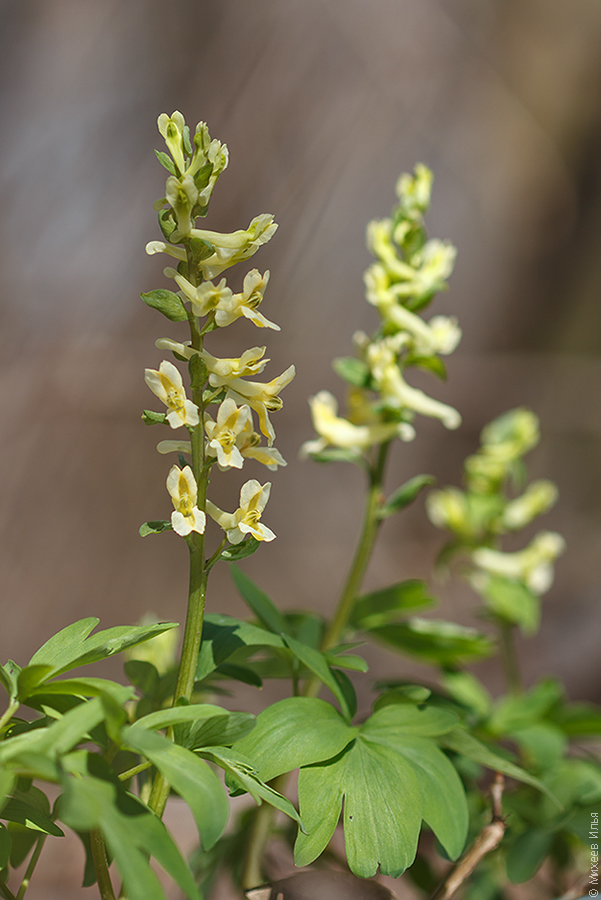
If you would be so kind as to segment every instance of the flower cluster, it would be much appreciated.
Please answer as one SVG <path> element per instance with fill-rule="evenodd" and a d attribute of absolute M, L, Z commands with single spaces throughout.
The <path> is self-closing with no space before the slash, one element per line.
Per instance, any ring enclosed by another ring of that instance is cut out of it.
<path fill-rule="evenodd" d="M 445 289 L 454 264 L 455 248 L 447 242 L 427 239 L 423 216 L 429 205 L 432 180 L 431 172 L 424 165 L 417 165 L 413 176 L 403 174 L 397 184 L 398 203 L 390 218 L 369 223 L 366 242 L 377 260 L 365 271 L 366 299 L 380 314 L 380 325 L 372 337 L 360 332 L 355 335 L 356 357 L 336 360 L 335 369 L 349 385 L 348 410 L 346 418 L 339 416 L 335 397 L 323 390 L 310 400 L 313 425 L 319 437 L 303 444 L 303 452 L 318 459 L 341 458 L 341 451 L 349 459 L 358 459 L 370 448 L 397 438 L 408 442 L 416 436 L 412 422 L 416 414 L 437 418 L 449 429 L 457 429 L 462 419 L 457 411 L 407 383 L 404 376 L 408 367 L 419 367 L 445 378 L 446 370 L 442 357 L 453 352 L 462 336 L 455 318 L 438 315 L 426 322 L 418 313 L 430 303 L 437 292 Z"/>
<path fill-rule="evenodd" d="M 536 630 L 539 614 L 537 598 L 551 587 L 553 579 L 553 564 L 565 547 L 564 539 L 556 532 L 540 531 L 524 549 L 516 552 L 506 552 L 497 547 L 499 536 L 522 529 L 550 508 L 557 500 L 557 488 L 548 480 L 534 480 L 516 496 L 507 495 L 511 484 L 520 485 L 524 479 L 523 456 L 537 444 L 539 439 L 538 418 L 528 409 L 519 408 L 505 413 L 483 429 L 479 451 L 467 458 L 464 465 L 466 490 L 450 487 L 431 492 L 427 500 L 427 509 L 431 521 L 439 527 L 448 529 L 453 535 L 453 542 L 444 550 L 447 558 L 453 553 L 462 552 L 469 560 L 468 580 L 495 616 L 527 630 Z"/>
<path fill-rule="evenodd" d="M 258 328 L 280 329 L 259 311 L 269 279 L 269 272 L 260 273 L 255 267 L 246 273 L 239 293 L 228 286 L 226 278 L 214 281 L 227 269 L 248 259 L 274 235 L 277 226 L 268 213 L 254 218 L 247 229 L 225 234 L 198 228 L 196 218 L 205 216 L 216 182 L 228 164 L 228 148 L 210 137 L 206 124 L 198 123 L 193 139 L 181 113 L 159 115 L 158 127 L 170 153 L 157 152 L 159 160 L 169 173 L 164 196 L 155 204 L 164 241 L 151 241 L 146 248 L 148 254 L 165 253 L 178 263 L 165 269 L 163 273 L 174 281 L 176 290 L 155 290 L 141 297 L 173 322 L 189 322 L 191 340 L 159 339 L 155 346 L 171 352 L 176 361 L 188 362 L 191 396 L 187 394 L 181 371 L 173 362 L 164 359 L 157 369 L 145 369 L 146 384 L 168 409 L 165 415 L 146 411 L 144 418 L 148 425 L 163 421 L 173 429 L 186 427 L 190 439 L 161 441 L 157 448 L 160 453 L 177 453 L 192 460 L 171 467 L 166 484 L 174 506 L 170 527 L 185 538 L 204 533 L 207 513 L 225 532 L 224 541 L 237 545 L 250 536 L 257 541 L 271 541 L 276 535 L 260 521 L 272 486 L 251 479 L 242 486 L 239 507 L 232 513 L 224 512 L 206 498 L 210 469 L 216 464 L 220 470 L 241 469 L 248 458 L 274 470 L 287 464 L 273 444 L 276 436 L 269 415 L 282 407 L 280 393 L 295 375 L 294 365 L 267 383 L 253 380 L 266 367 L 265 347 L 252 347 L 236 358 L 216 358 L 203 346 L 206 334 L 244 318 Z M 254 425 L 253 412 L 258 418 L 258 432 Z M 268 441 L 264 445 L 259 431 Z"/>

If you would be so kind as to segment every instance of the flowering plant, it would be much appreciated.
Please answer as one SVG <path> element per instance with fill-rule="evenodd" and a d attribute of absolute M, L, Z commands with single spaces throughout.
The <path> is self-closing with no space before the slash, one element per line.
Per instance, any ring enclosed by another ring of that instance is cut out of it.
<path fill-rule="evenodd" d="M 462 334 L 454 317 L 422 315 L 451 274 L 456 250 L 448 243 L 427 238 L 423 217 L 430 202 L 432 175 L 423 165 L 399 179 L 393 215 L 368 226 L 368 245 L 376 259 L 365 274 L 366 297 L 379 316 L 373 333 L 354 335 L 356 353 L 333 364 L 348 388 L 344 416 L 333 394 L 321 390 L 309 401 L 316 437 L 303 444 L 302 453 L 321 465 L 342 462 L 360 467 L 368 482 L 365 513 L 357 550 L 333 615 L 329 621 L 312 611 L 285 613 L 236 565 L 277 537 L 263 520 L 272 484 L 251 477 L 242 481 L 237 509 L 224 512 L 209 497 L 212 471 L 284 466 L 270 415 L 282 409 L 281 393 L 294 376 L 294 365 L 270 381 L 258 380 L 269 362 L 264 345 L 243 350 L 237 358 L 216 358 L 205 345 L 212 332 L 246 318 L 256 328 L 280 329 L 261 312 L 270 272 L 246 271 L 238 293 L 228 282 L 231 267 L 249 260 L 276 231 L 272 215 L 257 215 L 247 228 L 226 234 L 196 227 L 228 162 L 228 151 L 200 122 L 192 136 L 179 111 L 157 120 L 168 151 L 156 153 L 168 173 L 164 195 L 155 205 L 163 238 L 146 247 L 177 262 L 164 270 L 174 285 L 142 294 L 143 301 L 173 323 L 187 323 L 190 339 L 160 338 L 156 345 L 171 356 L 145 373 L 146 384 L 166 409 L 144 411 L 145 424 L 183 430 L 184 438 L 160 440 L 158 452 L 176 456 L 165 483 L 174 508 L 169 517 L 143 524 L 142 537 L 173 530 L 189 547 L 190 587 L 181 653 L 173 655 L 174 622 L 117 627 L 94 633 L 98 619 L 82 619 L 50 638 L 23 668 L 10 660 L 0 670 L 8 704 L 0 719 L 0 893 L 7 900 L 22 900 L 48 836 L 59 838 L 67 826 L 80 836 L 86 859 L 83 885 L 97 885 L 102 900 L 115 900 L 114 876 L 122 878 L 121 898 L 165 900 L 154 860 L 191 900 L 210 895 L 219 869 L 225 869 L 249 898 L 299 897 L 324 862 L 337 861 L 321 885 L 405 874 L 418 893 L 450 898 L 460 886 L 473 898 L 502 896 L 508 883 L 526 881 L 549 859 L 553 878 L 549 896 L 571 886 L 585 870 L 584 845 L 598 824 L 601 776 L 598 760 L 569 741 L 601 734 L 601 710 L 566 701 L 560 684 L 549 678 L 525 690 L 513 642 L 515 628 L 532 635 L 539 627 L 541 596 L 549 589 L 564 539 L 549 531 L 539 532 L 523 550 L 507 552 L 501 538 L 527 526 L 555 502 L 557 490 L 546 480 L 526 485 L 522 457 L 539 441 L 537 417 L 522 408 L 505 414 L 483 429 L 481 448 L 465 462 L 465 490 L 451 487 L 430 491 L 426 503 L 432 523 L 452 533 L 438 564 L 456 567 L 481 598 L 487 632 L 417 615 L 435 604 L 427 584 L 412 578 L 365 594 L 361 586 L 382 522 L 414 502 L 435 478 L 421 473 L 387 494 L 386 465 L 395 441 L 412 441 L 421 415 L 439 420 L 442 428 L 457 429 L 462 421 L 457 410 L 409 384 L 409 373 L 416 368 L 446 378 L 445 356 L 453 352 Z M 368 665 L 355 650 L 357 635 L 432 665 L 432 681 L 419 685 L 399 678 L 378 684 L 372 715 L 358 721 L 354 683 L 346 672 L 362 676 Z M 260 685 L 264 678 L 287 679 L 292 693 L 255 716 L 218 705 L 221 680 Z M 251 622 L 205 610 L 209 573 L 222 562 L 231 566 L 234 583 L 251 612 Z M 161 818 L 171 792 L 186 800 L 196 823 L 200 845 L 192 860 L 185 860 Z M 266 886 L 265 849 L 276 832 L 292 847 L 297 867 L 317 866 Z M 499 652 L 508 692 L 496 700 L 466 666 Z M 68 672 L 125 651 L 127 684 Z M 258 805 L 227 829 L 229 795 L 247 794 Z M 335 850 L 339 820 L 343 823 L 346 875 Z M 298 769 L 298 809 L 288 797 L 289 774 Z M 392 896 L 388 889 L 368 880 L 364 896 Z M 39 784 L 56 786 L 53 806 Z"/>

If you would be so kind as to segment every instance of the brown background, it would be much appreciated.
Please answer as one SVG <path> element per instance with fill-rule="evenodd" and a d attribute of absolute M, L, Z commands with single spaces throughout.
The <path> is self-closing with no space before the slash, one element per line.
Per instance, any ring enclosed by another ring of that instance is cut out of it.
<path fill-rule="evenodd" d="M 362 489 L 360 474 L 346 466 L 323 467 L 297 460 L 298 446 L 312 435 L 306 397 L 324 386 L 343 396 L 329 360 L 350 351 L 352 332 L 374 327 L 375 313 L 363 300 L 362 273 L 370 258 L 363 244 L 366 221 L 389 213 L 396 176 L 421 159 L 436 175 L 430 234 L 451 239 L 460 251 L 450 290 L 431 311 L 458 315 L 465 337 L 449 363 L 449 383 L 419 382 L 465 417 L 463 429 L 450 435 L 436 422 L 420 420 L 416 442 L 396 449 L 390 487 L 419 472 L 433 472 L 442 484 L 459 482 L 463 457 L 474 449 L 480 429 L 491 417 L 517 404 L 529 404 L 541 417 L 545 441 L 531 456 L 530 473 L 559 483 L 561 503 L 541 524 L 565 534 L 569 550 L 560 561 L 540 636 L 523 649 L 527 681 L 552 672 L 567 679 L 572 696 L 600 700 L 599 675 L 601 515 L 599 360 L 601 348 L 601 7 L 597 0 L 224 0 L 136 0 L 3 0 L 1 11 L 0 64 L 2 215 L 0 219 L 0 464 L 0 581 L 3 593 L 0 655 L 23 663 L 46 636 L 79 617 L 98 613 L 104 626 L 134 621 L 150 609 L 162 618 L 182 620 L 186 590 L 186 549 L 174 535 L 139 539 L 140 522 L 170 515 L 164 483 L 170 462 L 153 449 L 164 432 L 145 428 L 138 417 L 142 406 L 158 408 L 143 382 L 143 366 L 157 366 L 163 354 L 153 347 L 155 337 L 183 333 L 143 305 L 138 293 L 164 285 L 161 259 L 144 255 L 144 244 L 159 236 L 150 204 L 163 193 L 163 173 L 151 150 L 162 145 L 154 127 L 158 113 L 180 108 L 190 122 L 207 119 L 212 134 L 229 143 L 231 162 L 215 193 L 207 228 L 235 230 L 263 211 L 274 213 L 281 229 L 252 263 L 272 271 L 264 312 L 283 327 L 278 335 L 239 322 L 211 341 L 217 355 L 234 355 L 266 339 L 272 362 L 264 374 L 271 379 L 294 361 L 299 375 L 284 393 L 285 407 L 273 420 L 288 467 L 275 475 L 265 521 L 279 536 L 245 567 L 285 607 L 331 609 L 358 534 Z M 409 514 L 387 522 L 367 582 L 376 588 L 403 577 L 426 576 L 442 539 L 418 504 Z M 444 599 L 438 614 L 471 623 L 476 601 L 467 588 L 451 584 L 436 587 Z M 226 574 L 214 573 L 209 608 L 243 615 Z M 213 499 L 232 509 L 242 476 L 216 474 Z M 371 654 L 372 674 L 416 672 L 380 651 Z M 239 701 L 255 707 L 265 699 L 248 691 Z M 265 470 L 248 465 L 243 476 L 265 479 Z"/>

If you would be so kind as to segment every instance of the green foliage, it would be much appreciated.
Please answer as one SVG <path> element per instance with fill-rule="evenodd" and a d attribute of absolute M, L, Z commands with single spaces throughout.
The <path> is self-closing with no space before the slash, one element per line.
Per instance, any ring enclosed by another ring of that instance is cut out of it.
<path fill-rule="evenodd" d="M 188 317 L 186 309 L 180 297 L 174 292 L 164 289 L 158 289 L 146 293 L 142 293 L 141 297 L 148 306 L 159 311 L 168 319 L 175 322 L 186 321 Z"/>
<path fill-rule="evenodd" d="M 418 496 L 424 488 L 433 484 L 436 479 L 430 475 L 417 475 L 404 484 L 393 493 L 382 507 L 379 513 L 381 519 L 387 518 L 395 514 L 405 508 L 416 500 Z"/>

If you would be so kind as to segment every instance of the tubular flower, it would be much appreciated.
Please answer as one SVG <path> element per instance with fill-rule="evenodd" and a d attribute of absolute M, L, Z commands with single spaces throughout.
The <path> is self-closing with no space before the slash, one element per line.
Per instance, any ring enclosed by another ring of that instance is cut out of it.
<path fill-rule="evenodd" d="M 536 594 L 542 594 L 550 588 L 553 580 L 553 563 L 565 548 L 565 542 L 562 536 L 553 532 L 540 532 L 524 550 L 511 553 L 480 547 L 472 552 L 472 561 L 483 572 L 490 575 L 496 575 L 521 581 Z"/>
<path fill-rule="evenodd" d="M 225 532 L 229 543 L 238 544 L 248 535 L 252 535 L 257 541 L 272 541 L 276 536 L 272 531 L 260 522 L 261 515 L 267 503 L 271 487 L 270 482 L 262 486 L 255 480 L 250 480 L 243 485 L 240 494 L 240 507 L 233 513 L 228 513 L 221 510 L 212 503 L 207 500 L 207 510 L 209 514 Z"/>
<path fill-rule="evenodd" d="M 192 426 L 198 425 L 200 420 L 197 406 L 186 397 L 182 377 L 178 369 L 170 361 L 164 360 L 160 363 L 159 370 L 145 369 L 145 381 L 153 393 L 169 408 L 166 418 L 173 430 L 183 425 Z"/>
<path fill-rule="evenodd" d="M 279 326 L 269 320 L 257 310 L 262 301 L 269 278 L 270 272 L 267 270 L 262 276 L 257 269 L 253 269 L 244 277 L 243 289 L 242 293 L 232 295 L 231 290 L 229 298 L 218 306 L 215 317 L 216 324 L 220 327 L 227 326 L 241 316 L 248 318 L 258 327 L 266 327 L 276 330 L 280 330 Z"/>
<path fill-rule="evenodd" d="M 309 400 L 314 429 L 321 436 L 316 440 L 306 442 L 301 449 L 303 456 L 320 452 L 329 445 L 359 452 L 372 446 L 389 440 L 394 437 L 399 437 L 404 441 L 412 440 L 415 436 L 415 429 L 406 423 L 381 423 L 366 425 L 356 425 L 345 419 L 337 416 L 337 401 L 329 391 L 320 391 L 317 395 Z"/>
<path fill-rule="evenodd" d="M 211 279 L 222 273 L 225 269 L 252 256 L 263 244 L 269 241 L 277 229 L 277 225 L 273 221 L 273 216 L 269 214 L 263 214 L 254 218 L 247 229 L 224 234 L 211 231 L 193 228 L 190 233 L 193 237 L 199 238 L 211 244 L 214 249 L 214 253 L 199 263 L 204 278 Z"/>
<path fill-rule="evenodd" d="M 156 340 L 155 345 L 160 349 L 168 349 L 188 360 L 194 355 L 200 356 L 204 361 L 210 376 L 209 380 L 211 385 L 215 387 L 227 384 L 233 379 L 237 379 L 243 376 L 261 373 L 270 359 L 262 359 L 265 352 L 266 347 L 254 347 L 244 352 L 240 358 L 226 358 L 220 359 L 213 356 L 206 351 L 193 349 L 188 342 L 182 343 L 166 338 Z"/>
<path fill-rule="evenodd" d="M 173 452 L 185 454 L 191 454 L 191 441 L 176 441 L 166 440 L 158 443 L 156 450 L 163 455 Z"/>
<path fill-rule="evenodd" d="M 261 438 L 259 434 L 254 431 L 252 417 L 250 415 L 244 427 L 240 432 L 237 438 L 237 446 L 243 458 L 252 458 L 264 465 L 271 470 L 277 470 L 277 466 L 287 466 L 286 462 L 280 453 L 276 448 L 261 446 L 260 442 Z"/>
<path fill-rule="evenodd" d="M 199 193 L 198 202 L 202 207 L 208 204 L 217 180 L 228 165 L 229 157 L 227 146 L 216 139 L 211 140 L 206 122 L 197 123 L 194 139 L 194 154 L 185 174 L 195 177 L 201 168 L 210 163 L 212 168 L 208 183 Z"/>
<path fill-rule="evenodd" d="M 169 176 L 166 183 L 166 199 L 172 208 L 177 220 L 177 231 L 171 237 L 180 239 L 189 235 L 192 228 L 192 210 L 198 199 L 198 191 L 191 176 L 187 175 L 180 179 L 174 176 Z"/>
<path fill-rule="evenodd" d="M 232 399 L 227 399 L 220 405 L 215 422 L 205 413 L 205 432 L 208 438 L 207 451 L 209 455 L 217 457 L 218 465 L 222 468 L 242 468 L 244 460 L 237 445 L 239 437 L 249 423 L 252 432 L 252 416 L 250 408 L 246 405 L 238 407 Z"/>
<path fill-rule="evenodd" d="M 235 378 L 227 383 L 228 395 L 238 403 L 247 403 L 258 415 L 261 432 L 267 437 L 271 448 L 275 437 L 275 432 L 268 416 L 268 412 L 276 411 L 282 408 L 283 402 L 279 396 L 280 391 L 295 377 L 295 368 L 293 364 L 278 377 L 267 383 L 261 383 L 246 381 L 241 378 Z"/>
<path fill-rule="evenodd" d="M 232 290 L 226 286 L 226 278 L 221 279 L 217 286 L 211 281 L 205 281 L 197 286 L 192 285 L 186 278 L 174 271 L 173 276 L 184 294 L 191 303 L 192 312 L 197 316 L 205 316 L 212 311 L 217 310 L 228 304 L 232 297 Z"/>
<path fill-rule="evenodd" d="M 558 490 L 552 482 L 547 480 L 537 480 L 532 482 L 521 496 L 510 501 L 503 512 L 503 522 L 505 526 L 511 529 L 523 528 L 535 518 L 545 512 L 556 502 L 558 495 Z"/>
<path fill-rule="evenodd" d="M 446 427 L 452 430 L 458 428 L 461 423 L 461 416 L 455 409 L 430 397 L 420 390 L 409 386 L 404 380 L 396 360 L 396 356 L 403 334 L 389 338 L 370 344 L 366 351 L 367 360 L 377 388 L 385 404 L 393 409 L 407 409 L 429 417 L 439 418 Z"/>
<path fill-rule="evenodd" d="M 447 356 L 455 350 L 461 338 L 462 333 L 454 317 L 435 316 L 427 323 L 419 316 L 400 304 L 382 266 L 376 263 L 365 272 L 366 295 L 368 302 L 377 307 L 385 323 L 393 325 L 397 329 L 406 331 L 412 336 L 415 353 L 420 356 L 429 356 L 439 353 Z"/>
<path fill-rule="evenodd" d="M 162 241 L 154 240 L 147 243 L 145 250 L 148 255 L 154 255 L 163 252 L 181 261 L 186 261 L 186 251 L 182 248 Z"/>
<path fill-rule="evenodd" d="M 169 473 L 167 480 L 167 488 L 171 496 L 174 507 L 174 511 L 171 516 L 173 531 L 182 536 L 186 536 L 194 531 L 200 534 L 205 532 L 206 516 L 196 505 L 197 499 L 197 485 L 191 469 L 188 465 L 182 470 L 177 466 L 173 466 Z"/>
<path fill-rule="evenodd" d="M 157 123 L 158 129 L 165 141 L 175 163 L 181 174 L 183 174 L 185 169 L 183 136 L 185 124 L 184 116 L 178 111 L 175 111 L 170 118 L 166 113 L 162 113 L 158 118 Z"/>

